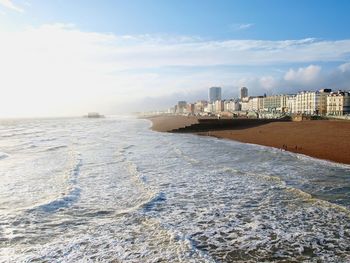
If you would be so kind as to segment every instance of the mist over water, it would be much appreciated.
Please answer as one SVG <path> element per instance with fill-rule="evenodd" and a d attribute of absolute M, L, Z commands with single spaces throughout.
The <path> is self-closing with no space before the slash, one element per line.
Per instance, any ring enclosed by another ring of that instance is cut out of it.
<path fill-rule="evenodd" d="M 86 119 L 0 120 L 0 262 L 77 262 L 81 261 L 134 262 L 277 262 L 285 260 L 289 262 L 350 262 L 350 167 L 265 147 L 185 134 L 169 134 L 149 131 L 149 121 L 123 117 L 99 119 Z"/>

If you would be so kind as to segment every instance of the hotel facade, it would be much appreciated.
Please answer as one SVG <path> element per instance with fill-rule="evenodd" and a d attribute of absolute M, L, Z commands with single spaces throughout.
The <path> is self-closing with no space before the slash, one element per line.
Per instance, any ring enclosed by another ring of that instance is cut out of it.
<path fill-rule="evenodd" d="M 332 89 L 321 89 L 323 90 L 315 91 L 305 91 L 299 92 L 296 96 L 296 113 L 298 113 L 310 115 L 325 115 L 327 112 L 327 97 L 330 93 Z"/>
<path fill-rule="evenodd" d="M 285 95 L 276 95 L 272 96 L 268 96 L 264 98 L 263 107 L 264 111 L 269 112 L 285 112 L 286 108 L 287 96 Z"/>
<path fill-rule="evenodd" d="M 327 97 L 327 115 L 332 116 L 342 116 L 345 114 L 349 114 L 350 112 L 350 94 L 349 92 L 337 91 L 339 92 L 334 92 L 330 93 Z"/>

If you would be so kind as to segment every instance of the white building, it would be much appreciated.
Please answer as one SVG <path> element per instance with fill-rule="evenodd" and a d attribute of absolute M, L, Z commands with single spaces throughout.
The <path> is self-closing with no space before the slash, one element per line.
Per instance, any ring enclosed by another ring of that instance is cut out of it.
<path fill-rule="evenodd" d="M 331 89 L 321 89 L 323 90 L 315 91 L 305 91 L 299 92 L 296 96 L 296 112 L 299 113 L 311 115 L 316 114 L 325 115 L 327 111 L 327 97 L 328 95 L 331 91 Z"/>
<path fill-rule="evenodd" d="M 243 99 L 242 97 L 240 104 L 241 102 L 241 111 L 249 111 L 249 97 L 245 97 Z"/>
<path fill-rule="evenodd" d="M 343 91 L 339 91 L 337 92 L 331 92 L 327 97 L 327 115 L 336 116 L 341 116 L 345 114 L 350 114 L 350 93 L 348 92 Z"/>
<path fill-rule="evenodd" d="M 294 114 L 295 113 L 297 113 L 296 104 L 296 95 L 287 95 L 286 100 L 286 112 Z"/>
<path fill-rule="evenodd" d="M 226 100 L 228 101 L 224 101 L 224 111 L 230 112 L 239 111 L 240 109 L 240 105 L 238 100 Z"/>
<path fill-rule="evenodd" d="M 201 100 L 196 102 L 194 108 L 195 106 L 194 111 L 196 113 L 200 113 L 205 111 L 203 110 L 207 107 L 208 103 L 208 102 L 204 100 Z"/>
<path fill-rule="evenodd" d="M 208 103 L 206 107 L 204 108 L 204 112 L 209 113 L 213 113 L 215 110 L 215 103 Z"/>
<path fill-rule="evenodd" d="M 287 95 L 274 95 L 272 96 L 268 96 L 264 98 L 263 103 L 263 107 L 264 111 L 269 112 L 284 112 L 286 111 L 287 103 Z"/>
<path fill-rule="evenodd" d="M 214 104 L 215 104 L 215 112 L 220 112 L 224 111 L 224 101 L 220 100 L 216 100 Z"/>
<path fill-rule="evenodd" d="M 263 96 L 260 96 L 256 97 L 249 97 L 248 108 L 249 111 L 253 111 L 257 112 L 263 110 L 263 106 L 264 98 Z"/>

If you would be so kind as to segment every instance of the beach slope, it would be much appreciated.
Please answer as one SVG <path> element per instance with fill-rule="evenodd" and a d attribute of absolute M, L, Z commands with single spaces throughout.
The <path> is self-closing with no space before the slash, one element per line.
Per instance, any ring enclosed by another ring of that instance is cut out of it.
<path fill-rule="evenodd" d="M 237 125 L 237 128 L 232 127 L 218 130 L 214 124 L 213 129 L 197 132 L 191 130 L 191 132 L 202 135 L 235 140 L 240 142 L 256 144 L 273 147 L 322 159 L 330 160 L 336 162 L 350 164 L 350 121 L 326 120 L 319 120 L 296 122 L 274 122 L 256 125 L 244 125 L 245 120 L 241 120 L 243 124 Z M 159 117 L 149 118 L 153 124 L 152 129 L 156 131 L 171 132 L 179 128 L 187 127 L 193 124 L 198 124 L 198 120 L 194 117 L 172 116 L 170 117 Z M 181 130 L 185 132 L 187 128 Z"/>

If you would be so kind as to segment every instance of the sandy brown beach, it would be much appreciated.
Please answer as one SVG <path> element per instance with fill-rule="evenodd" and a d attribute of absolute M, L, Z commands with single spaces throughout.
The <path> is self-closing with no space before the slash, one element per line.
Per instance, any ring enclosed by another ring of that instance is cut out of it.
<path fill-rule="evenodd" d="M 207 135 L 219 138 L 231 139 L 242 142 L 256 144 L 278 148 L 322 159 L 330 160 L 341 163 L 350 164 L 350 121 L 325 120 L 294 122 L 277 122 L 260 125 L 253 127 L 244 125 L 244 119 L 242 124 L 238 129 L 232 128 L 225 130 L 217 130 L 213 129 L 209 131 L 195 132 L 200 135 Z M 187 126 L 198 122 L 197 118 L 193 117 L 171 116 L 173 117 L 157 117 L 149 118 L 153 124 L 152 129 L 156 131 L 160 131 L 164 132 Z"/>

